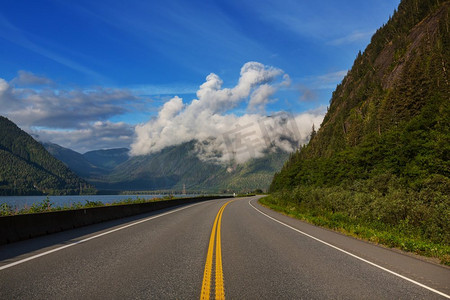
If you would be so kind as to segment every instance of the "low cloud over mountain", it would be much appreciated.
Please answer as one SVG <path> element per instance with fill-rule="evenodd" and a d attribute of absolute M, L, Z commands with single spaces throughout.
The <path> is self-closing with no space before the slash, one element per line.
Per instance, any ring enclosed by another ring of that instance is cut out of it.
<path fill-rule="evenodd" d="M 131 147 L 131 155 L 140 155 L 158 152 L 166 147 L 194 140 L 198 140 L 198 147 L 199 157 L 204 160 L 213 160 L 221 162 L 231 160 L 242 162 L 252 157 L 261 157 L 266 150 L 275 146 L 287 151 L 293 151 L 295 147 L 307 141 L 313 123 L 317 128 L 322 120 L 324 112 L 320 110 L 295 115 L 284 112 L 274 112 L 269 117 L 265 111 L 266 104 L 276 100 L 271 98 L 278 90 L 290 85 L 290 77 L 281 70 L 255 62 L 248 62 L 241 68 L 239 82 L 232 88 L 223 88 L 223 82 L 218 75 L 211 73 L 197 91 L 197 98 L 188 103 L 176 96 L 164 104 L 157 116 L 146 123 L 136 126 L 136 138 Z M 236 111 L 243 111 L 247 112 L 239 115 Z"/>

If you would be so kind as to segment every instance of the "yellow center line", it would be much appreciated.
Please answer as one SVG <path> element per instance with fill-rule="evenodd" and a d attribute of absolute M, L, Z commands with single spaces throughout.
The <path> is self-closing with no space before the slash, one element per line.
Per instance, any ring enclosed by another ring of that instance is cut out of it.
<path fill-rule="evenodd" d="M 210 299 L 211 289 L 211 282 L 213 262 L 214 246 L 214 240 L 216 240 L 216 249 L 215 272 L 215 299 L 225 299 L 224 285 L 223 280 L 222 258 L 221 245 L 221 225 L 222 215 L 225 208 L 228 204 L 235 200 L 231 200 L 224 204 L 220 209 L 218 213 L 215 218 L 213 226 L 210 237 L 207 255 L 206 259 L 200 299 L 205 300 Z"/>
<path fill-rule="evenodd" d="M 216 267 L 215 271 L 216 275 L 215 295 L 215 299 L 225 299 L 224 285 L 223 280 L 222 260 L 221 243 L 221 223 L 223 212 L 225 208 L 225 206 L 229 203 L 226 203 L 223 207 L 222 211 L 219 218 L 218 223 L 216 241 Z"/>

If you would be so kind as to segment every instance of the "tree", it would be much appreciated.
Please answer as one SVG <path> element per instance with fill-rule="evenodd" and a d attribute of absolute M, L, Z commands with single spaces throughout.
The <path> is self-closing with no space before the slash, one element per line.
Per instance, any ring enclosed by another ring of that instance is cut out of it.
<path fill-rule="evenodd" d="M 316 132 L 314 123 L 312 126 L 312 130 L 310 136 L 310 141 L 315 137 L 317 132 Z"/>

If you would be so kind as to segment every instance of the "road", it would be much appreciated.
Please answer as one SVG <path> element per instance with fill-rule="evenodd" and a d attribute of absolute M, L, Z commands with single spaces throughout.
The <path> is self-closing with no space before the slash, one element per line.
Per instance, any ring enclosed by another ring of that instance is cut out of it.
<path fill-rule="evenodd" d="M 0 246 L 0 299 L 195 299 L 204 298 L 255 299 L 446 299 L 450 293 L 450 269 L 407 255 L 364 242 L 281 215 L 259 205 L 256 197 L 214 200 L 90 226 L 7 245 Z"/>

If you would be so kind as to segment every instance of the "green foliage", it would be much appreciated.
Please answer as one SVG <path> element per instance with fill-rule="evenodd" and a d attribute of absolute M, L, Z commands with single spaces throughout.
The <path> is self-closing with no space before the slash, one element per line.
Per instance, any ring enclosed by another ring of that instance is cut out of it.
<path fill-rule="evenodd" d="M 36 213 L 40 212 L 51 211 L 54 203 L 50 202 L 50 200 L 48 197 L 41 202 L 40 202 L 33 204 L 28 210 L 29 213 Z"/>
<path fill-rule="evenodd" d="M 254 193 L 247 193 L 243 194 L 237 194 L 236 197 L 251 197 L 257 195 Z"/>
<path fill-rule="evenodd" d="M 271 187 L 271 192 L 286 188 L 293 188 L 298 185 L 330 186 L 339 185 L 344 186 L 358 180 L 364 180 L 382 175 L 390 174 L 395 175 L 403 186 L 419 191 L 436 178 L 449 178 L 450 174 L 450 133 L 448 124 L 446 120 L 449 116 L 449 103 L 440 97 L 431 100 L 418 115 L 408 121 L 399 122 L 397 126 L 390 129 L 380 136 L 376 134 L 367 134 L 357 146 L 347 147 L 331 156 L 322 156 L 311 158 L 305 157 L 302 152 L 309 152 L 309 146 L 303 149 L 288 161 L 279 173 L 275 174 Z"/>
<path fill-rule="evenodd" d="M 83 206 L 87 208 L 93 207 L 97 207 L 104 206 L 104 204 L 100 201 L 93 201 L 85 200 L 86 202 L 87 203 Z"/>
<path fill-rule="evenodd" d="M 8 203 L 4 203 L 0 204 L 0 216 L 5 216 L 12 215 L 13 213 L 13 208 L 12 206 L 7 204 Z"/>

